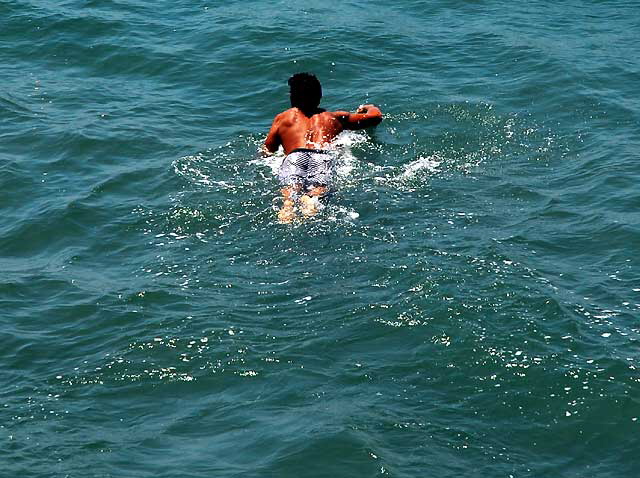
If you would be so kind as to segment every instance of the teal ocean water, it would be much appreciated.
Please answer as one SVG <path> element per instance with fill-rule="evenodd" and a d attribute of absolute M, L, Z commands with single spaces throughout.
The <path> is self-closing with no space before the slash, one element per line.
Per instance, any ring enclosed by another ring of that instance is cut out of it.
<path fill-rule="evenodd" d="M 634 1 L 509 2 L 497 0 L 289 1 L 2 0 L 0 8 L 0 477 L 583 477 L 640 477 L 640 3 Z M 264 160 L 256 154 L 275 114 L 288 107 L 286 78 L 298 71 L 313 71 L 323 83 L 325 108 L 352 110 L 365 101 L 381 105 L 386 120 L 374 130 L 343 135 L 334 196 L 318 217 L 288 226 L 276 222 L 278 186 L 274 173 L 283 155 Z"/>

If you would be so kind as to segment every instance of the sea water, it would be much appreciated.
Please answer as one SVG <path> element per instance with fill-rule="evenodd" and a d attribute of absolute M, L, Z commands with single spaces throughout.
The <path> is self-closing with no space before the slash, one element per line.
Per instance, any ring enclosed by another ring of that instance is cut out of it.
<path fill-rule="evenodd" d="M 640 59 L 640 4 L 636 1 L 306 1 L 4 0 L 0 5 L 0 439 L 0 477 L 640 477 Z M 343 135 L 335 188 L 327 207 L 316 217 L 287 226 L 277 222 L 279 187 L 274 173 L 283 155 L 263 160 L 257 153 L 275 114 L 288 107 L 287 77 L 298 71 L 313 71 L 323 83 L 325 108 L 351 110 L 363 103 L 379 104 L 386 117 L 377 128 Z"/>

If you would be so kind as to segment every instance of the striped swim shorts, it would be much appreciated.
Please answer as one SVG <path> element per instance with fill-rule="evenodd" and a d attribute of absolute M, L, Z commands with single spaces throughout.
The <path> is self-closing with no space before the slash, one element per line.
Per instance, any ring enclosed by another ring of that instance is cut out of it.
<path fill-rule="evenodd" d="M 289 185 L 299 184 L 306 189 L 318 186 L 328 186 L 331 181 L 334 167 L 335 157 L 335 153 L 331 151 L 314 149 L 298 148 L 290 152 L 285 158 L 278 172 L 278 177 L 282 184 Z"/>

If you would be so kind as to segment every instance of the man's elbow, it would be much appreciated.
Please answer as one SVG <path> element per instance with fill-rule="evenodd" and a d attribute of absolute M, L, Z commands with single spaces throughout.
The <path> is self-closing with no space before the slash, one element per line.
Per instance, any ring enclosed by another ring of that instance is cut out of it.
<path fill-rule="evenodd" d="M 382 112 L 377 106 L 373 105 L 371 105 L 371 106 L 368 113 L 369 113 L 369 117 L 370 125 L 372 126 L 376 126 L 381 123 L 383 119 L 383 115 Z"/>
<path fill-rule="evenodd" d="M 381 113 L 380 114 L 373 116 L 370 117 L 365 120 L 361 123 L 361 127 L 364 128 L 374 127 L 381 123 L 383 119 L 383 117 Z"/>

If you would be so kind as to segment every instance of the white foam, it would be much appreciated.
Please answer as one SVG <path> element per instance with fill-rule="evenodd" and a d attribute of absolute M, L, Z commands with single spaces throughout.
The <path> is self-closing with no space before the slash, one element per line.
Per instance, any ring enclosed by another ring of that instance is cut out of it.
<path fill-rule="evenodd" d="M 225 189 L 232 189 L 236 186 L 226 181 L 220 180 L 214 180 L 206 171 L 206 162 L 208 161 L 202 152 L 197 154 L 185 156 L 178 159 L 172 163 L 175 173 L 180 176 L 191 182 L 209 187 L 216 186 Z"/>
<path fill-rule="evenodd" d="M 213 182 L 210 177 L 201 171 L 196 165 L 200 162 L 204 160 L 204 156 L 200 153 L 199 154 L 182 157 L 173 162 L 174 171 L 177 175 L 181 176 L 190 181 L 208 186 L 212 186 Z"/>
<path fill-rule="evenodd" d="M 437 155 L 432 155 L 424 157 L 422 156 L 404 166 L 404 170 L 398 179 L 406 179 L 411 178 L 422 172 L 433 173 L 437 173 L 440 171 L 439 167 L 443 160 Z"/>
<path fill-rule="evenodd" d="M 343 131 L 337 136 L 331 144 L 334 147 L 345 147 L 350 148 L 355 145 L 360 144 L 367 142 L 368 138 L 364 133 L 355 131 Z"/>
<path fill-rule="evenodd" d="M 278 171 L 285 157 L 284 151 L 281 147 L 277 152 L 272 155 L 267 156 L 263 156 L 250 163 L 255 163 L 264 165 L 270 168 L 274 176 L 277 176 Z"/>
<path fill-rule="evenodd" d="M 328 216 L 328 220 L 335 221 L 340 221 L 345 220 L 351 222 L 357 220 L 361 215 L 353 209 L 340 206 L 330 208 L 330 215 Z"/>

